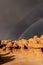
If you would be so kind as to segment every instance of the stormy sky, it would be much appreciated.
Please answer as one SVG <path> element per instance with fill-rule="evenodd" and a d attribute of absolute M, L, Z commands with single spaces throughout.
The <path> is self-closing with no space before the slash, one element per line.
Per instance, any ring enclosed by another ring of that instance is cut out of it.
<path fill-rule="evenodd" d="M 0 40 L 3 40 L 3 39 L 11 39 L 11 40 L 18 39 L 19 38 L 20 39 L 20 38 L 29 38 L 29 37 L 32 37 L 34 34 L 37 34 L 38 31 L 38 35 L 43 34 L 43 0 L 0 0 Z M 28 33 L 24 31 L 27 31 L 28 28 Z M 36 23 L 35 26 L 34 23 Z M 41 25 L 38 24 L 41 23 Z M 25 35 L 24 35 L 24 32 L 25 32 Z M 36 22 L 38 22 L 37 24 Z M 39 33 L 38 30 L 39 30 Z M 33 31 L 35 31 L 33 32 Z M 33 24 L 33 25 L 32 25 Z M 42 27 L 41 27 L 42 26 Z M 40 31 L 41 31 L 41 32 Z M 36 33 L 35 32 L 36 32 Z M 41 32 L 42 32 L 42 33 Z M 25 35 L 26 35 L 26 36 Z"/>

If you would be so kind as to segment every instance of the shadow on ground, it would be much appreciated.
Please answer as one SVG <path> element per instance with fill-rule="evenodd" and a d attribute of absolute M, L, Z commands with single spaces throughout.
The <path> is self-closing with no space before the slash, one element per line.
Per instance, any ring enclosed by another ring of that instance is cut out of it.
<path fill-rule="evenodd" d="M 8 62 L 13 61 L 15 59 L 17 59 L 13 57 L 15 56 L 4 56 L 8 54 L 3 54 L 1 55 L 0 56 L 0 65 L 1 65 Z"/>

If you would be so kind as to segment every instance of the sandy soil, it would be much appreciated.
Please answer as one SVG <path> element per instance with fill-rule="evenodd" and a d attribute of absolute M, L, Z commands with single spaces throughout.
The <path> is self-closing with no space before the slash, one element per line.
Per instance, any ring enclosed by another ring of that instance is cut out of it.
<path fill-rule="evenodd" d="M 1 65 L 43 65 L 43 54 L 38 52 L 39 53 L 32 53 L 34 52 L 30 50 L 29 52 L 29 50 L 25 50 L 21 51 L 22 50 L 18 50 L 14 52 L 9 54 L 4 55 L 4 56 L 1 63 L 0 64 Z M 2 53 L 5 54 L 5 52 Z"/>

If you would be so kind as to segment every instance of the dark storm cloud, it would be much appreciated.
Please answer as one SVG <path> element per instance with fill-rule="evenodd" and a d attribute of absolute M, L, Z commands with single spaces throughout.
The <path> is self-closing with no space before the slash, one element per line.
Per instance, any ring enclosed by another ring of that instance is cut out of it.
<path fill-rule="evenodd" d="M 37 11 L 34 10 L 35 7 L 36 7 L 36 9 L 38 8 L 36 6 L 42 4 L 42 0 L 0 0 L 0 39 L 18 39 L 19 36 L 24 32 L 25 29 L 27 29 L 29 27 L 29 25 L 31 25 L 35 21 L 36 18 L 34 16 L 37 16 L 36 14 L 38 13 Z M 42 8 L 41 10 L 43 10 L 43 5 L 40 8 Z M 42 16 L 43 16 L 43 13 Z M 34 10 L 34 11 L 33 10 Z M 33 11 L 33 12 L 32 11 Z M 42 12 L 42 11 L 41 12 Z M 39 12 L 40 13 L 40 12 Z M 39 15 L 39 14 L 38 15 Z M 41 15 L 41 14 L 40 14 Z M 34 20 L 34 21 L 33 20 Z M 30 22 L 31 21 L 31 22 Z"/>
<path fill-rule="evenodd" d="M 20 36 L 20 40 L 22 38 L 26 38 L 27 39 L 33 37 L 35 35 L 41 36 L 43 33 L 43 19 L 41 19 L 39 20 L 34 23 L 29 27 L 28 27 L 26 31 L 25 29 L 25 32 Z"/>

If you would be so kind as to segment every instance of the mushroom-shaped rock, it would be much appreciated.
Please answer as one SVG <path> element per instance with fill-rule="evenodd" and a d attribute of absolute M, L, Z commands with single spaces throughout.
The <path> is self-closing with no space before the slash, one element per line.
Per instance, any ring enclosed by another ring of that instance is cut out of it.
<path fill-rule="evenodd" d="M 2 39 L 1 44 L 5 44 L 8 45 L 6 44 L 12 40 L 3 40 Z"/>
<path fill-rule="evenodd" d="M 43 35 L 42 36 L 41 34 L 40 39 L 43 40 Z"/>
<path fill-rule="evenodd" d="M 18 41 L 19 45 L 19 47 L 24 48 L 24 46 L 28 47 L 28 41 L 24 39 L 22 39 Z"/>
<path fill-rule="evenodd" d="M 28 47 L 33 48 L 43 48 L 43 45 L 41 43 L 39 38 L 36 39 L 36 40 L 32 38 L 31 38 L 27 41 L 29 41 Z"/>
<path fill-rule="evenodd" d="M 14 42 L 13 46 L 15 49 L 19 49 L 19 45 L 17 40 L 13 41 L 13 44 Z"/>
<path fill-rule="evenodd" d="M 7 47 L 12 47 L 12 42 L 8 42 L 6 46 Z"/>

